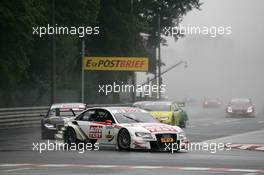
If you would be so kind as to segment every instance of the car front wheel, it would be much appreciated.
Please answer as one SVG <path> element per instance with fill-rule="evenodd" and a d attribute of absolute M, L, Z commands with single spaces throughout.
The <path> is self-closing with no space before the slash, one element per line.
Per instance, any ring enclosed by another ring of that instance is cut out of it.
<path fill-rule="evenodd" d="M 119 132 L 117 140 L 117 142 L 119 150 L 128 150 L 130 149 L 131 139 L 130 135 L 128 131 L 129 130 L 123 129 Z"/>
<path fill-rule="evenodd" d="M 70 144 L 68 145 L 75 144 L 77 143 L 77 139 L 76 134 L 73 128 L 68 128 L 65 133 L 64 138 L 65 143 Z"/>

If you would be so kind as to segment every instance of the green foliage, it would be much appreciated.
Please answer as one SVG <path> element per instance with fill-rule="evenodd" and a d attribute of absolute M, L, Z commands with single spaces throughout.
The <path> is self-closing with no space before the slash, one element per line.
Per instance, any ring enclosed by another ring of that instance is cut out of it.
<path fill-rule="evenodd" d="M 58 26 L 100 26 L 100 34 L 97 36 L 90 36 L 85 38 L 87 46 L 86 55 L 107 56 L 145 56 L 150 57 L 151 71 L 155 71 L 156 58 L 155 57 L 155 49 L 158 39 L 156 33 L 158 28 L 157 23 L 157 16 L 161 15 L 161 28 L 168 26 L 178 25 L 185 14 L 194 8 L 200 8 L 199 0 L 91 0 L 55 0 L 55 21 Z M 0 63 L 0 96 L 3 95 L 4 101 L 10 102 L 4 105 L 15 104 L 10 100 L 16 97 L 13 92 L 21 90 L 27 92 L 32 89 L 40 91 L 38 97 L 50 91 L 51 49 L 51 36 L 45 36 L 41 38 L 32 34 L 32 27 L 37 26 L 46 26 L 51 23 L 51 11 L 52 0 L 26 0 L 22 1 L 8 0 L 0 0 Z M 58 89 L 72 89 L 80 91 L 81 39 L 75 36 L 56 36 L 57 75 L 56 77 Z M 94 72 L 92 73 L 87 73 L 87 87 L 89 99 L 99 99 L 93 92 L 97 91 L 96 84 L 101 83 L 110 83 L 114 81 L 119 81 L 126 82 L 131 75 L 129 72 Z M 147 45 L 143 47 L 141 32 L 150 34 Z M 167 43 L 163 38 L 162 43 Z"/>

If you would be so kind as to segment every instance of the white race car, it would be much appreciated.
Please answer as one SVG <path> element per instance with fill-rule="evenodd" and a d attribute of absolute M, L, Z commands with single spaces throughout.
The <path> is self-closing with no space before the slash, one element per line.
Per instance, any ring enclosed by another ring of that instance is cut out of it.
<path fill-rule="evenodd" d="M 169 144 L 173 145 L 177 145 L 177 150 L 186 148 L 188 141 L 183 130 L 179 127 L 160 123 L 155 119 L 146 111 L 138 108 L 128 107 L 98 107 L 92 108 L 86 110 L 76 117 L 73 121 L 69 121 L 65 126 L 63 136 L 65 143 L 70 144 L 76 144 L 82 142 L 95 144 L 97 142 L 115 145 L 117 150 L 141 149 L 152 150 L 164 150 Z"/>

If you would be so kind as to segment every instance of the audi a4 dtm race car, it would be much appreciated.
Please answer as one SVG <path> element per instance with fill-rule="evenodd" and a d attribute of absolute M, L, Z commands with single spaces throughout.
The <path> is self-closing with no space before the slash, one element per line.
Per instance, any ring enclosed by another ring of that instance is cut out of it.
<path fill-rule="evenodd" d="M 228 104 L 226 108 L 226 117 L 244 116 L 247 117 L 255 117 L 255 105 L 253 104 L 251 99 L 248 99 L 238 98 L 236 99 L 231 99 L 231 100 Z"/>
<path fill-rule="evenodd" d="M 41 135 L 42 139 L 52 139 L 55 137 L 54 136 L 60 128 L 64 126 L 64 124 L 66 121 L 71 119 L 71 118 L 76 116 L 84 110 L 86 109 L 86 105 L 82 103 L 61 103 L 59 104 L 53 104 L 49 109 L 46 115 L 40 115 L 44 117 L 41 120 Z"/>
<path fill-rule="evenodd" d="M 173 126 L 160 123 L 146 111 L 138 108 L 128 107 L 99 107 L 95 108 L 91 108 L 84 111 L 73 120 L 68 122 L 63 129 L 63 138 L 65 143 L 70 144 L 77 144 L 81 142 L 96 144 L 95 142 L 114 145 L 117 150 L 142 149 L 149 150 L 164 150 L 169 144 L 173 145 L 177 145 L 178 150 L 186 148 L 188 141 L 183 130 L 177 126 Z"/>
<path fill-rule="evenodd" d="M 173 125 L 177 125 L 181 127 L 181 128 L 185 128 L 187 124 L 188 118 L 187 112 L 177 105 L 177 103 L 169 101 L 148 101 L 140 103 L 141 102 L 138 102 L 134 103 L 134 106 L 137 106 L 142 109 L 146 110 L 159 121 L 162 123 Z"/>
<path fill-rule="evenodd" d="M 221 98 L 214 97 L 216 98 L 212 97 L 205 97 L 203 103 L 203 108 L 214 108 L 221 107 L 222 103 L 220 99 Z"/>

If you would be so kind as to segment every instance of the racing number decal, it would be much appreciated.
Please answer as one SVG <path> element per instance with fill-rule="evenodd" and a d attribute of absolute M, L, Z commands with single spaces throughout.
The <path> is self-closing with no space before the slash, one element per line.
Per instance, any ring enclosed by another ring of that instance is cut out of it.
<path fill-rule="evenodd" d="M 114 128 L 111 126 L 106 126 L 105 135 L 106 139 L 110 139 L 110 142 L 114 136 Z"/>
<path fill-rule="evenodd" d="M 91 125 L 89 129 L 89 138 L 102 138 L 102 136 L 103 126 L 93 125 Z"/>

